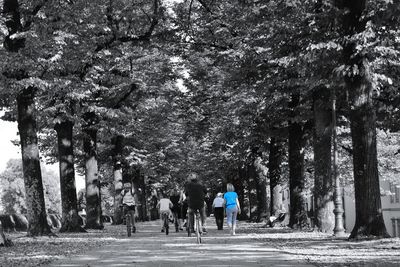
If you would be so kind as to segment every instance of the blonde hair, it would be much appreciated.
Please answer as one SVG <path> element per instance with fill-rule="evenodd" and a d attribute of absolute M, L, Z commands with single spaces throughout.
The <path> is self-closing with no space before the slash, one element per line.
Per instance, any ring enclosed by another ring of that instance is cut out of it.
<path fill-rule="evenodd" d="M 227 191 L 229 192 L 233 192 L 235 190 L 233 185 L 230 183 L 228 183 L 227 186 Z"/>

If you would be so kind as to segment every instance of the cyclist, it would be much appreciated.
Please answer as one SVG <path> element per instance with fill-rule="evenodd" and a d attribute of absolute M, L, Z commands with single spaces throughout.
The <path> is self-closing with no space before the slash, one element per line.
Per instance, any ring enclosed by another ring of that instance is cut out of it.
<path fill-rule="evenodd" d="M 194 232 L 194 211 L 199 210 L 201 221 L 203 227 L 202 232 L 206 233 L 205 208 L 205 197 L 207 193 L 205 187 L 198 183 L 198 178 L 196 173 L 192 173 L 188 178 L 188 182 L 185 187 L 187 195 L 188 203 L 188 214 L 191 228 L 190 230 Z"/>
<path fill-rule="evenodd" d="M 161 224 L 162 228 L 161 227 L 161 232 L 163 232 L 165 231 L 164 227 L 163 214 L 167 213 L 168 215 L 168 220 L 172 215 L 171 209 L 173 208 L 173 205 L 169 198 L 165 197 L 165 195 L 164 193 L 160 193 L 161 197 L 157 205 L 157 208 L 159 208 L 160 216 L 161 220 Z"/>
<path fill-rule="evenodd" d="M 134 234 L 136 231 L 134 215 L 135 217 L 135 205 L 136 207 L 135 199 L 135 195 L 132 191 L 132 189 L 131 185 L 127 183 L 127 184 L 124 185 L 124 190 L 121 192 L 122 196 L 123 213 L 125 217 L 128 212 L 129 212 L 131 221 L 132 231 Z"/>

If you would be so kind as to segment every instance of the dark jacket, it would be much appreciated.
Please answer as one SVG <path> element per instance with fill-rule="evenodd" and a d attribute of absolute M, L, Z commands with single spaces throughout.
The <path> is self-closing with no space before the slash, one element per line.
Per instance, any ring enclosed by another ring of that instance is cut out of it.
<path fill-rule="evenodd" d="M 189 208 L 194 209 L 200 209 L 204 207 L 204 202 L 206 193 L 206 188 L 200 184 L 196 181 L 192 181 L 186 185 L 186 190 L 188 198 L 188 204 Z"/>

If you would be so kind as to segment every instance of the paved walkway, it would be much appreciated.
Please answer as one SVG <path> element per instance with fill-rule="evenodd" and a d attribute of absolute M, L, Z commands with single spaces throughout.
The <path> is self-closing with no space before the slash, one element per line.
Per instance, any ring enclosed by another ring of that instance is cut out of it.
<path fill-rule="evenodd" d="M 167 236 L 160 232 L 159 222 L 138 223 L 138 233 L 133 234 L 131 238 L 118 239 L 111 244 L 81 255 L 77 255 L 72 258 L 59 260 L 48 266 L 67 267 L 71 267 L 82 266 L 86 267 L 125 266 L 179 266 L 276 266 L 280 267 L 289 266 L 295 266 L 300 267 L 313 266 L 297 260 L 289 254 L 283 253 L 275 248 L 269 247 L 265 244 L 251 238 L 245 234 L 240 234 L 240 228 L 236 236 L 229 236 L 228 230 L 218 231 L 210 220 L 207 235 L 202 238 L 203 244 L 197 245 L 195 237 L 187 237 L 186 232 L 177 233 L 173 232 Z"/>

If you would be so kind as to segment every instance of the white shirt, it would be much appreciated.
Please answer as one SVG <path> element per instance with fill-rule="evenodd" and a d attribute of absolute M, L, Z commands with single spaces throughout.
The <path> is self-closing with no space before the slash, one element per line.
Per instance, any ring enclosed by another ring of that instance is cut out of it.
<path fill-rule="evenodd" d="M 224 201 L 225 200 L 221 197 L 216 197 L 213 202 L 213 207 L 218 208 L 223 207 Z"/>
<path fill-rule="evenodd" d="M 171 201 L 169 200 L 171 199 L 166 198 L 162 198 L 161 200 L 160 198 L 159 204 L 159 208 L 160 212 L 164 211 L 168 211 L 170 210 L 170 206 L 172 207 L 173 205 Z"/>
<path fill-rule="evenodd" d="M 125 204 L 129 206 L 131 206 L 135 205 L 135 201 L 134 197 L 131 193 L 131 191 L 129 191 L 125 193 L 123 197 L 123 204 Z"/>

